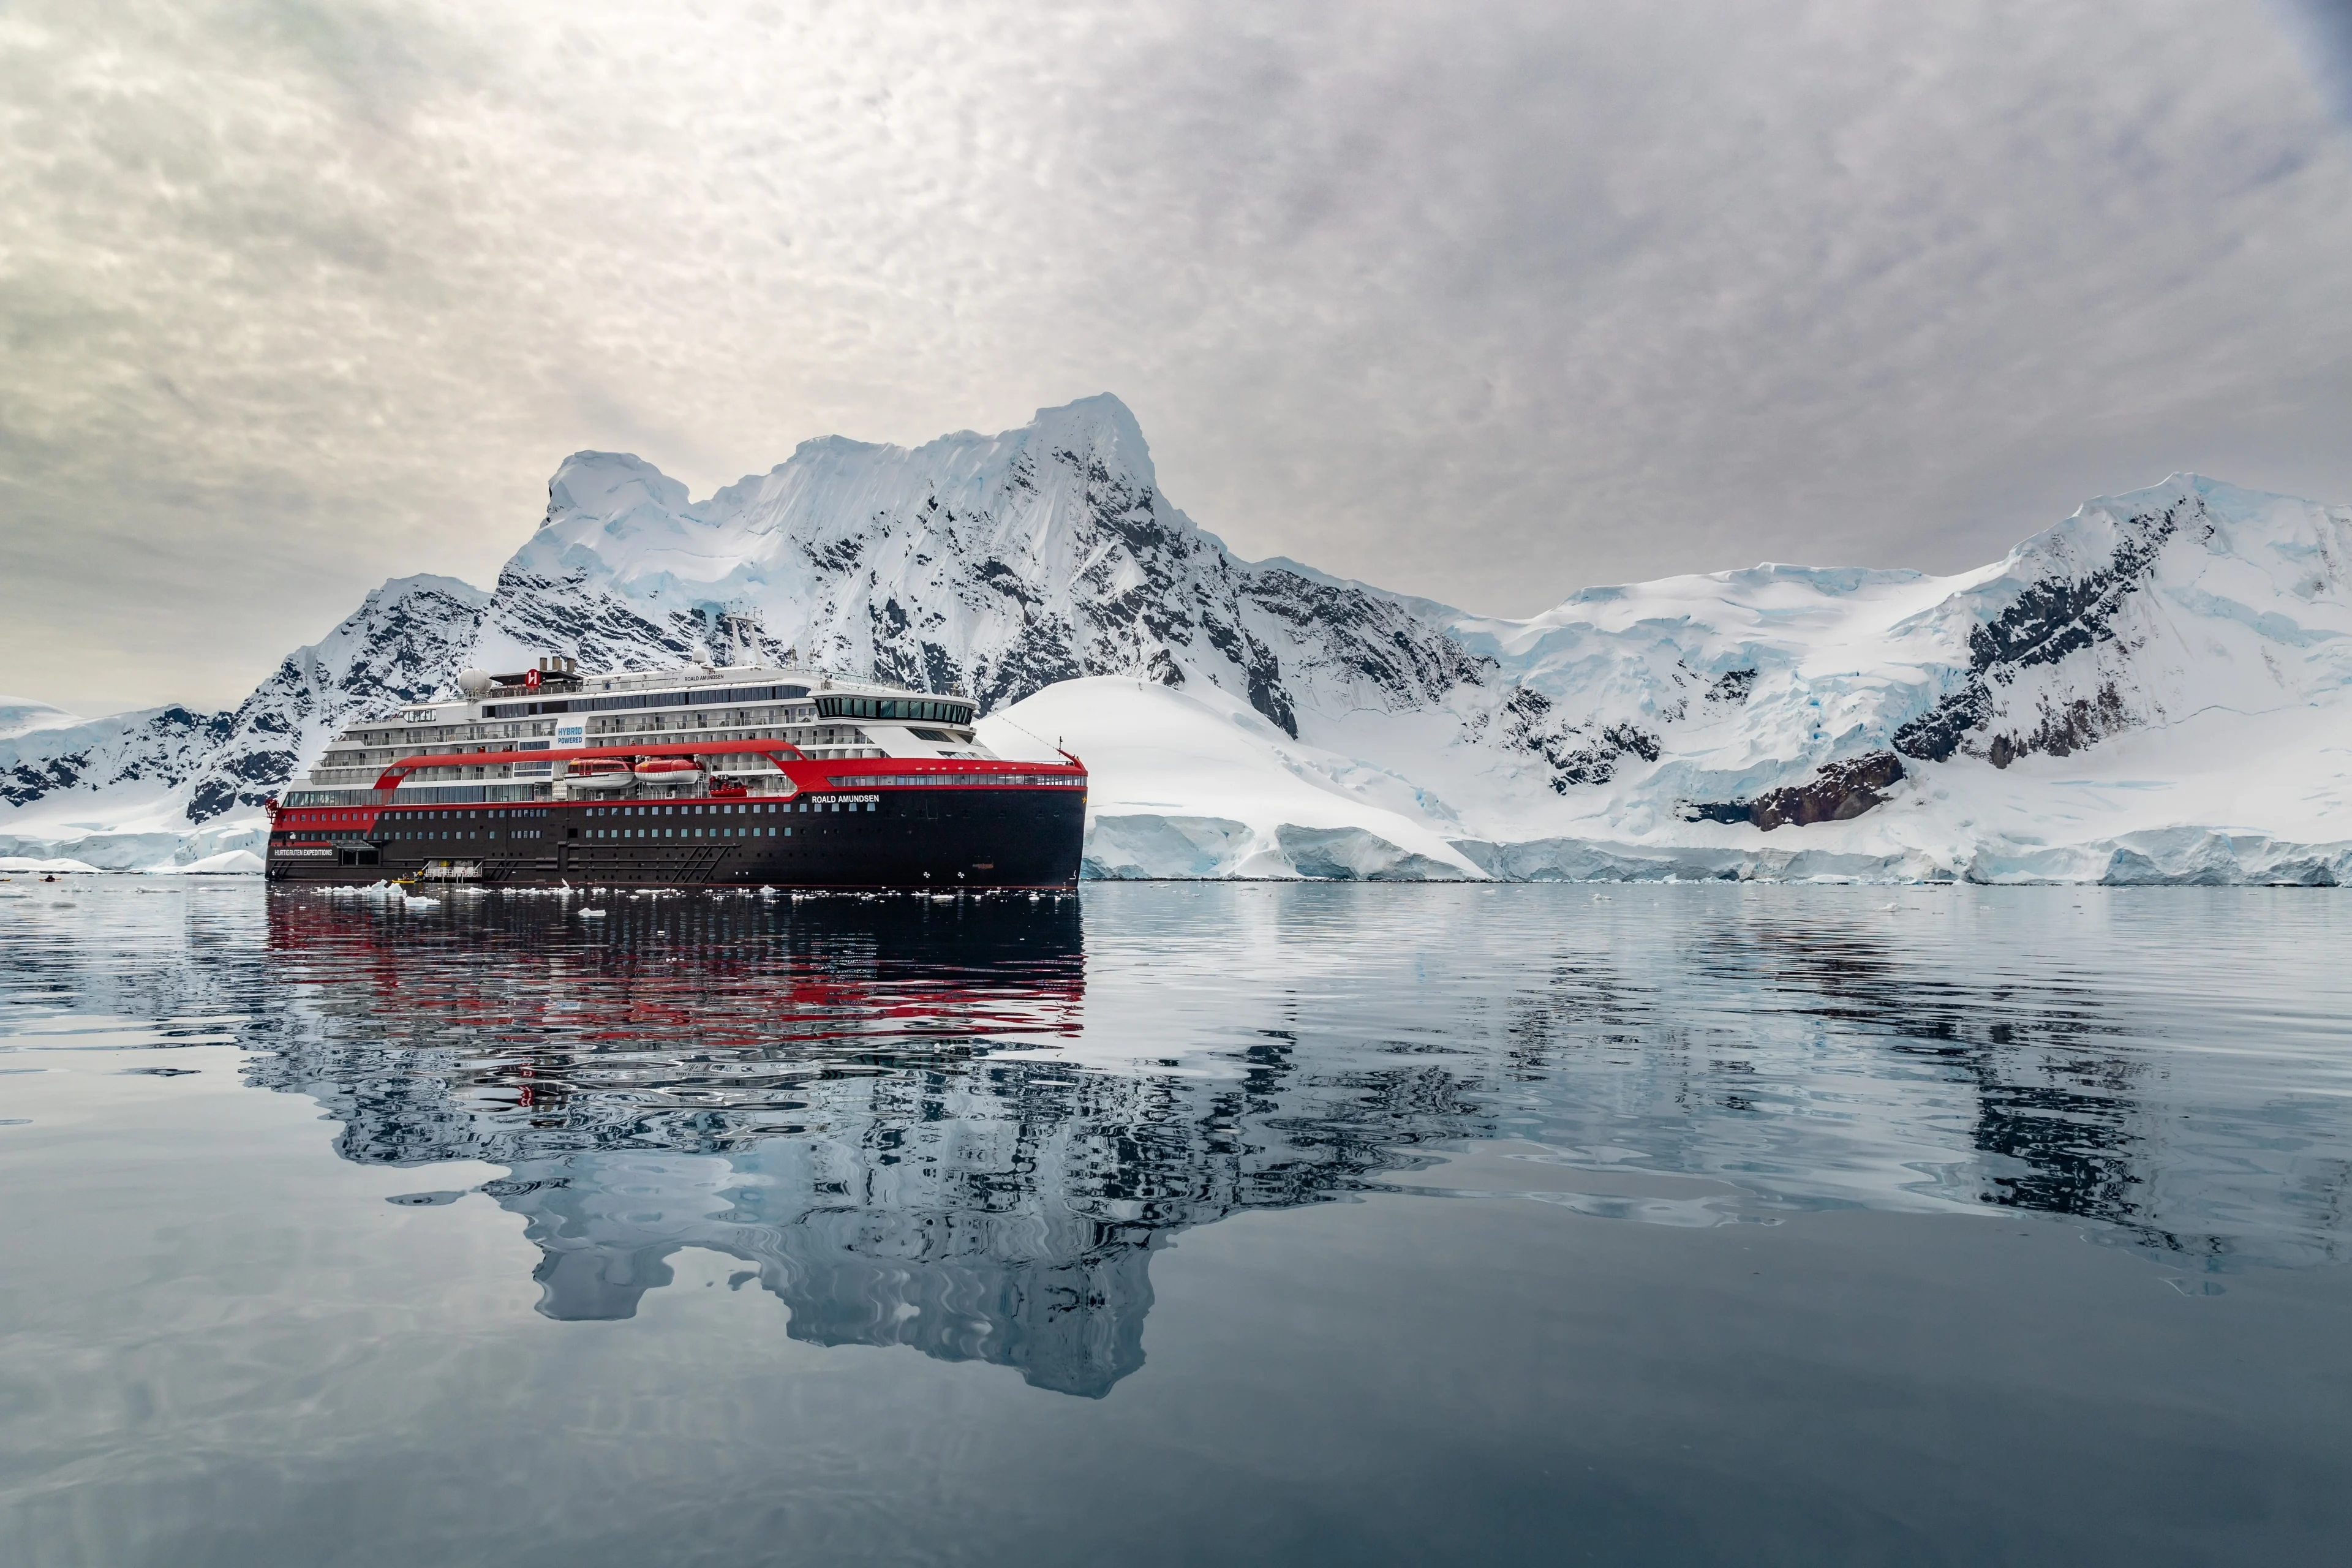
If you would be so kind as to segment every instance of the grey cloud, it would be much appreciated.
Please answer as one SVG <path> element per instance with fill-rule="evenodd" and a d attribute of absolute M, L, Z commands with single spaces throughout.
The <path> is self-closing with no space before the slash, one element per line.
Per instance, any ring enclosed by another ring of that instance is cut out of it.
<path fill-rule="evenodd" d="M 1497 611 L 1530 612 L 1585 583 L 1788 558 L 1961 567 L 2084 500 L 2193 466 L 2252 484 L 2352 499 L 2342 427 L 2351 349 L 2352 151 L 2313 87 L 2312 22 L 2343 9 L 2158 0 L 2147 5 L 631 5 L 279 4 L 29 7 L 0 13 L 0 566 L 22 611 L 0 624 L 0 686 L 69 702 L 227 699 L 383 575 L 430 569 L 485 581 L 537 518 L 552 463 L 583 446 L 636 449 L 706 493 L 823 432 L 914 441 L 1107 388 L 1137 408 L 1174 500 L 1236 545 Z"/>
<path fill-rule="evenodd" d="M 2352 0 L 2276 0 L 2284 21 L 2301 47 L 2315 85 L 2341 119 L 2352 123 Z"/>

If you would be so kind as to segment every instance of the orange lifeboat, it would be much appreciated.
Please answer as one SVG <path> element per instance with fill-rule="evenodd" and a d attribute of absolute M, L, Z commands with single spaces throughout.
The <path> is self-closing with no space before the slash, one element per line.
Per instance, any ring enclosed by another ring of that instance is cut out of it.
<path fill-rule="evenodd" d="M 632 781 L 632 773 L 626 763 L 612 759 L 589 759 L 568 763 L 566 778 L 575 790 L 606 791 L 626 787 Z"/>
<path fill-rule="evenodd" d="M 669 785 L 691 785 L 700 782 L 703 770 L 698 763 L 688 758 L 654 757 L 638 760 L 633 771 L 635 778 L 642 784 Z"/>

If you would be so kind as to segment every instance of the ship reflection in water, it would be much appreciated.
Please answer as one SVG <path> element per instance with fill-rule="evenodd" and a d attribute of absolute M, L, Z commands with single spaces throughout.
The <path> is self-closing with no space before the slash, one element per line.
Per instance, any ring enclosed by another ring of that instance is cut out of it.
<path fill-rule="evenodd" d="M 1341 889 L 1141 892 L 1097 930 L 1093 998 L 1081 900 L 615 899 L 595 922 L 552 898 L 458 899 L 432 919 L 356 900 L 276 896 L 268 912 L 276 1037 L 248 1069 L 257 1084 L 314 1097 L 339 1121 L 344 1158 L 404 1167 L 478 1159 L 509 1172 L 478 1189 L 525 1222 L 549 1318 L 627 1320 L 686 1247 L 740 1259 L 730 1283 L 774 1294 L 798 1340 L 890 1346 L 1013 1367 L 1032 1386 L 1099 1398 L 1143 1363 L 1152 1254 L 1185 1230 L 1234 1214 L 1402 1186 L 1436 1194 L 1433 1149 L 1501 1139 L 1546 1176 L 1528 1195 L 1600 1215 L 1683 1224 L 1769 1223 L 1798 1208 L 2012 1209 L 2066 1215 L 2191 1274 L 2340 1258 L 2352 1151 L 2337 1100 L 2307 1092 L 2337 1068 L 2253 1071 L 2228 1037 L 2247 999 L 2164 994 L 2164 952 L 2110 925 L 2098 972 L 2032 973 L 2054 937 L 2033 922 L 2082 919 L 2044 898 L 2020 917 L 1964 890 L 1917 894 L 1911 928 L 1857 910 L 1855 898 L 1756 901 L 1692 889 L 1700 918 L 1565 916 L 1553 889 L 1414 889 L 1373 905 Z M 2326 1012 L 2267 1019 L 2263 1048 L 2288 1056 L 2334 1037 Z M 2194 1050 L 2150 1044 L 2198 1033 L 2200 999 L 2220 1010 Z"/>
<path fill-rule="evenodd" d="M 545 1316 L 566 1321 L 625 1319 L 671 1278 L 670 1256 L 697 1247 L 741 1259 L 736 1288 L 754 1283 L 790 1307 L 789 1333 L 817 1344 L 907 1345 L 936 1357 L 1013 1366 L 1032 1385 L 1097 1398 L 1142 1363 L 1150 1254 L 1179 1231 L 1244 1207 L 1308 1202 L 1395 1165 L 1397 1145 L 1480 1133 L 1484 1120 L 1450 1094 L 1323 1109 L 1314 1129 L 1272 1130 L 1303 1098 L 1285 1049 L 1258 1049 L 1237 1078 L 1084 1071 L 1040 1050 L 1076 1039 L 1083 1026 L 1085 963 L 1078 900 L 809 900 L 779 907 L 747 898 L 617 900 L 584 941 L 552 900 L 478 899 L 450 921 L 417 922 L 354 900 L 274 902 L 270 947 L 289 975 L 310 981 L 319 1031 L 255 1061 L 253 1082 L 313 1096 L 344 1124 L 337 1148 L 351 1160 L 407 1166 L 470 1158 L 509 1168 L 479 1190 L 527 1221 Z"/>

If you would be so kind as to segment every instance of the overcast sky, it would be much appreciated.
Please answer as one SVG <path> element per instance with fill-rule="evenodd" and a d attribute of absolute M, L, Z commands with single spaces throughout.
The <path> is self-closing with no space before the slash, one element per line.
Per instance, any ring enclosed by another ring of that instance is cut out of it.
<path fill-rule="evenodd" d="M 2192 468 L 2252 486 L 2352 502 L 2352 3 L 2279 0 L 1588 3 L 699 4 L 0 2 L 0 689 L 93 713 L 171 700 L 225 706 L 386 576 L 434 570 L 486 584 L 539 518 L 551 468 L 578 447 L 634 450 L 704 494 L 826 432 L 895 442 L 1022 424 L 1036 406 L 1111 390 L 1139 414 L 1170 497 L 1232 545 L 1497 613 L 1529 614 L 1584 584 L 1778 560 L 1956 569 L 1990 559 L 2085 500 Z"/>

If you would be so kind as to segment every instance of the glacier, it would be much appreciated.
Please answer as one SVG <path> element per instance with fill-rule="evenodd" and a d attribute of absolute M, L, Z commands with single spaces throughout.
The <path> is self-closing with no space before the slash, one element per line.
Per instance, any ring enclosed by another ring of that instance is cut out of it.
<path fill-rule="evenodd" d="M 634 455 L 577 452 L 550 479 L 547 508 L 488 590 L 428 574 L 386 583 L 318 643 L 295 651 L 230 713 L 165 708 L 89 721 L 27 699 L 0 699 L 0 853 L 127 868 L 226 865 L 260 843 L 260 806 L 353 718 L 451 690 L 456 671 L 562 652 L 594 668 L 796 659 L 976 698 L 989 745 L 1015 758 L 1073 749 L 1090 767 L 1088 877 L 2340 883 L 2351 878 L 2352 511 L 2188 476 L 2089 503 L 1986 567 L 1956 574 L 1778 564 L 1579 590 L 1538 616 L 1493 618 L 1278 560 L 1243 561 L 1165 498 L 1132 413 L 1106 395 L 1045 410 L 1021 428 L 897 447 L 827 437 L 704 500 Z"/>

